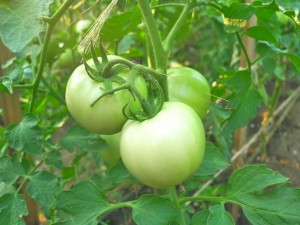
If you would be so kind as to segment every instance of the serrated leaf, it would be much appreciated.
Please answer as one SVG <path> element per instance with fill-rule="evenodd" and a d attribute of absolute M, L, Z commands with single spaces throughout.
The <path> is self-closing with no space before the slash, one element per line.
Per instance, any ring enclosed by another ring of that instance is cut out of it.
<path fill-rule="evenodd" d="M 0 157 L 0 183 L 1 181 L 7 184 L 9 184 L 13 183 L 21 176 L 25 174 L 24 170 L 21 164 L 18 160 L 11 160 L 8 155 L 4 155 Z"/>
<path fill-rule="evenodd" d="M 45 208 L 44 210 L 49 211 L 54 202 L 56 194 L 57 194 L 60 189 L 60 186 L 57 177 L 53 174 L 46 171 L 41 171 L 31 177 L 30 180 L 29 184 L 27 186 L 28 194 L 33 198 Z"/>
<path fill-rule="evenodd" d="M 203 161 L 201 165 L 193 175 L 194 176 L 208 176 L 213 175 L 218 171 L 222 169 L 224 169 L 230 166 L 231 164 L 229 160 L 221 150 L 211 143 L 207 142 L 206 144 L 204 157 Z"/>
<path fill-rule="evenodd" d="M 111 206 L 107 202 L 103 193 L 101 189 L 91 181 L 83 181 L 73 186 L 71 190 L 62 191 L 57 197 L 56 207 L 60 220 L 55 224 L 76 225 L 97 225 L 98 223 L 97 219 L 105 209 Z"/>
<path fill-rule="evenodd" d="M 220 204 L 216 205 L 209 207 L 209 211 L 210 213 L 207 219 L 207 225 L 214 225 L 218 224 L 227 225 L 233 225 L 235 224 L 233 219 L 230 213 L 229 213 L 225 210 L 224 205 Z"/>
<path fill-rule="evenodd" d="M 258 26 L 253 26 L 249 28 L 248 28 L 246 32 L 247 35 L 257 40 L 265 41 L 270 42 L 276 44 L 278 42 L 276 38 L 271 31 L 269 31 L 266 27 Z"/>
<path fill-rule="evenodd" d="M 297 70 L 298 71 L 300 71 L 300 57 L 299 57 L 296 55 L 288 52 L 287 50 L 278 48 L 274 45 L 268 42 L 263 41 L 259 41 L 258 43 L 257 41 L 256 48 L 257 52 L 262 56 L 268 56 L 283 55 L 288 57 L 291 62 Z"/>
<path fill-rule="evenodd" d="M 229 179 L 228 184 L 228 195 L 234 195 L 239 193 L 256 192 L 261 191 L 268 186 L 280 184 L 287 182 L 288 178 L 285 177 L 278 172 L 271 169 L 265 165 L 255 164 L 253 165 L 248 165 L 241 168 L 233 172 Z"/>
<path fill-rule="evenodd" d="M 168 200 L 159 196 L 155 195 L 147 194 L 149 195 L 144 195 L 139 198 L 136 204 L 134 204 L 132 214 L 134 222 L 138 225 L 168 225 L 171 221 L 175 220 L 178 215 L 178 211 L 172 203 Z"/>
<path fill-rule="evenodd" d="M 242 194 L 235 196 L 231 199 L 239 203 L 243 207 L 243 211 L 249 221 L 254 225 L 268 224 L 269 225 L 283 225 L 300 224 L 300 189 L 296 188 L 291 188 L 287 185 L 283 185 L 276 188 L 272 190 L 259 193 L 246 194 Z"/>
<path fill-rule="evenodd" d="M 6 130 L 5 135 L 7 139 L 9 146 L 14 149 L 32 154 L 37 155 L 42 153 L 43 133 L 42 129 L 37 126 L 39 119 L 33 115 L 31 114 L 26 114 L 22 120 L 18 125 L 12 125 Z"/>
<path fill-rule="evenodd" d="M 300 224 L 300 189 L 292 188 L 286 183 L 289 179 L 276 172 L 275 172 L 263 165 L 249 165 L 235 171 L 228 180 L 228 200 L 241 206 L 248 220 L 254 225 L 266 224 L 271 225 L 284 224 L 282 225 L 296 224 Z"/>
<path fill-rule="evenodd" d="M 81 127 L 77 126 L 72 126 L 68 131 L 67 135 L 61 138 L 59 142 L 59 143 L 61 147 L 66 149 L 70 152 L 74 152 L 75 150 L 83 152 L 97 152 L 100 150 L 100 146 L 104 144 L 105 143 L 103 139 L 101 139 L 100 135 L 93 133 L 90 132 Z"/>
<path fill-rule="evenodd" d="M 202 210 L 194 215 L 192 218 L 191 225 L 207 225 L 208 215 L 209 217 L 210 213 L 209 210 L 205 209 L 206 210 Z"/>
<path fill-rule="evenodd" d="M 28 212 L 25 200 L 23 196 L 22 195 L 10 194 L 6 194 L 0 197 L 0 224 L 19 225 L 25 225 L 25 223 L 21 217 L 28 214 Z"/>
<path fill-rule="evenodd" d="M 252 89 L 248 90 L 244 96 L 243 95 L 241 101 L 231 114 L 223 123 L 221 134 L 226 136 L 231 134 L 235 129 L 243 127 L 247 125 L 250 119 L 251 119 L 256 115 L 257 111 L 257 109 L 260 105 L 262 100 L 260 96 L 256 90 Z"/>
<path fill-rule="evenodd" d="M 33 38 L 37 37 L 44 29 L 44 25 L 42 21 L 42 17 L 48 15 L 49 13 L 48 7 L 52 0 L 46 0 L 42 1 L 38 0 L 32 0 L 24 1 L 12 0 L 10 1 L 6 1 L 4 5 L 0 5 L 0 35 L 5 45 L 13 52 L 20 52 L 27 44 L 31 42 Z"/>
<path fill-rule="evenodd" d="M 62 156 L 60 152 L 56 151 L 51 151 L 46 154 L 45 163 L 48 165 L 53 166 L 59 169 L 62 169 L 63 167 Z"/>

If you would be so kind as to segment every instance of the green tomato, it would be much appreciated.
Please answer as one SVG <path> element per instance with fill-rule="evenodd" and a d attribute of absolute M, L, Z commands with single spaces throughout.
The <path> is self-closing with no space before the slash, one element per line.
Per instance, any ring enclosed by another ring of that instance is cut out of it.
<path fill-rule="evenodd" d="M 114 134 L 121 131 L 122 128 L 127 119 L 125 117 L 122 112 L 123 107 L 128 103 L 132 104 L 136 108 L 138 104 L 134 99 L 128 90 L 122 90 L 118 91 L 113 94 L 105 96 L 101 100 L 97 101 L 95 105 L 91 106 L 104 92 L 104 84 L 101 82 L 97 82 L 90 78 L 87 73 L 84 65 L 80 65 L 74 70 L 67 83 L 65 96 L 67 108 L 72 116 L 81 126 L 90 131 L 101 134 Z M 144 79 L 139 75 L 134 83 L 143 96 L 147 96 L 147 87 Z M 126 79 L 129 75 L 130 71 L 127 69 L 121 71 L 119 75 Z M 93 59 L 86 62 L 93 68 Z M 112 83 L 113 88 L 118 87 L 119 83 L 113 82 Z M 110 60 L 118 58 L 117 56 L 108 56 L 109 61 Z"/>
<path fill-rule="evenodd" d="M 66 49 L 59 57 L 54 63 L 53 65 L 53 69 L 62 70 L 68 69 L 72 70 L 73 69 L 80 64 L 81 58 L 78 52 L 74 51 L 73 51 L 70 49 Z"/>
<path fill-rule="evenodd" d="M 92 21 L 88 19 L 83 19 L 81 20 L 80 20 L 76 23 L 75 28 L 75 32 L 81 34 L 87 31 L 90 26 L 92 25 Z"/>
<path fill-rule="evenodd" d="M 102 148 L 100 151 L 100 156 L 108 165 L 113 166 L 117 163 L 120 158 L 120 142 L 121 132 L 111 135 L 101 135 L 101 138 L 105 140 L 107 144 L 106 147 Z"/>
<path fill-rule="evenodd" d="M 123 128 L 121 138 L 120 149 L 122 161 L 130 173 L 141 182 L 153 188 L 165 188 L 179 184 L 188 178 L 199 166 L 203 159 L 205 148 L 205 132 L 201 120 L 192 108 L 185 104 L 180 102 L 165 102 L 161 111 L 155 117 L 141 122 L 130 120 L 127 121 Z"/>
<path fill-rule="evenodd" d="M 169 101 L 175 101 L 182 102 L 188 105 L 193 108 L 201 119 L 203 119 L 207 112 L 210 103 L 211 97 L 211 91 L 209 83 L 203 75 L 195 70 L 187 67 L 174 67 L 176 68 L 171 68 L 167 70 L 168 83 Z"/>

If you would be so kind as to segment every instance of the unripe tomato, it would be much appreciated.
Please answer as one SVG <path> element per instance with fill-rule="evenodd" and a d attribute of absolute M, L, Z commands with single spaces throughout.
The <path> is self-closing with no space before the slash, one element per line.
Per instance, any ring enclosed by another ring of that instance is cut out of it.
<path fill-rule="evenodd" d="M 81 34 L 87 31 L 90 26 L 91 26 L 93 22 L 91 20 L 87 19 L 84 19 L 80 20 L 76 23 L 75 28 L 75 32 Z"/>
<path fill-rule="evenodd" d="M 100 156 L 108 165 L 113 166 L 117 163 L 120 158 L 120 142 L 121 132 L 111 135 L 101 135 L 101 138 L 105 140 L 107 144 L 107 146 L 100 150 Z"/>
<path fill-rule="evenodd" d="M 177 102 L 166 102 L 161 110 L 155 117 L 141 122 L 130 120 L 127 121 L 123 128 L 121 138 L 120 149 L 122 161 L 129 172 L 141 182 L 153 188 L 164 188 L 179 184 L 189 177 L 197 169 L 201 163 L 204 155 L 205 145 L 205 132 L 201 120 L 192 108 L 183 103 Z"/>
<path fill-rule="evenodd" d="M 80 64 L 81 58 L 79 53 L 70 49 L 66 49 L 59 57 L 54 63 L 53 65 L 53 69 L 60 70 L 64 70 L 69 69 L 67 70 L 72 70 L 78 66 Z"/>
<path fill-rule="evenodd" d="M 203 75 L 197 71 L 193 69 L 186 67 L 175 67 L 167 70 L 168 83 L 169 101 L 175 101 L 182 102 L 188 105 L 193 108 L 201 119 L 203 119 L 207 112 L 210 103 L 211 97 L 211 91 L 209 83 Z"/>
<path fill-rule="evenodd" d="M 74 71 L 70 77 L 67 84 L 65 96 L 67 108 L 72 116 L 81 126 L 90 131 L 101 134 L 114 134 L 121 131 L 122 128 L 127 119 L 122 112 L 123 107 L 128 103 L 132 103 L 136 109 L 136 102 L 128 90 L 121 90 L 109 95 L 105 96 L 101 100 L 97 101 L 95 105 L 91 106 L 104 92 L 104 84 L 101 82 L 97 82 L 89 77 L 85 69 L 85 65 L 79 65 Z M 145 81 L 140 75 L 134 83 L 143 96 L 147 96 L 147 89 Z M 119 75 L 126 79 L 129 75 L 130 71 L 127 69 L 122 71 Z M 86 62 L 93 68 L 93 59 Z M 108 56 L 109 61 L 116 58 L 119 58 L 116 56 Z M 112 82 L 113 87 L 118 87 L 119 83 Z"/>

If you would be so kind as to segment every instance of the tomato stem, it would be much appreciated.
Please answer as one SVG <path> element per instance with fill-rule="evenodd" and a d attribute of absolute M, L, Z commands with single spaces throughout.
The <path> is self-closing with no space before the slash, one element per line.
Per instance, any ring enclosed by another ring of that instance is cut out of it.
<path fill-rule="evenodd" d="M 168 52 L 170 51 L 171 43 L 178 34 L 186 21 L 186 20 L 190 14 L 190 10 L 194 7 L 194 5 L 190 0 L 184 7 L 179 17 L 175 23 L 171 30 L 168 34 L 166 38 L 163 42 L 163 46 L 166 52 Z"/>
<path fill-rule="evenodd" d="M 41 79 L 43 74 L 44 68 L 46 62 L 46 58 L 49 44 L 51 35 L 54 27 L 57 22 L 60 18 L 65 12 L 73 3 L 76 0 L 67 0 L 52 17 L 46 17 L 45 16 L 44 21 L 48 23 L 44 41 L 42 49 L 38 68 L 37 75 L 33 83 L 33 89 L 31 97 L 31 100 L 29 108 L 29 112 L 32 112 L 34 107 L 36 96 Z"/>
<path fill-rule="evenodd" d="M 155 61 L 155 69 L 163 73 L 166 73 L 167 65 L 167 55 L 163 47 L 161 39 L 151 10 L 148 0 L 137 0 L 138 3 L 140 7 L 141 13 L 142 13 L 149 37 L 151 43 L 153 47 L 153 54 Z M 161 86 L 164 93 L 164 100 L 168 100 L 168 90 L 167 79 L 166 77 L 162 77 L 159 81 L 160 86 Z"/>

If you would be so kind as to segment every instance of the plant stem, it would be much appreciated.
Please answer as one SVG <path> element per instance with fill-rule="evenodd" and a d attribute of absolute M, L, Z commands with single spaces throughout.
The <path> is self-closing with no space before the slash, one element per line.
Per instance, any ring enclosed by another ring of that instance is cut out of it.
<path fill-rule="evenodd" d="M 152 14 L 150 6 L 148 0 L 137 0 L 138 3 L 146 25 L 148 34 L 153 47 L 153 53 L 155 60 L 155 69 L 163 73 L 166 73 L 167 63 L 167 56 L 165 51 L 164 50 L 160 36 L 158 30 L 156 26 L 155 20 Z M 163 90 L 165 100 L 168 100 L 168 92 L 167 77 L 163 76 L 159 80 L 159 82 Z"/>
<path fill-rule="evenodd" d="M 238 32 L 236 32 L 237 39 L 239 43 L 241 46 L 241 48 L 243 52 L 245 55 L 247 63 L 249 73 L 252 74 L 252 64 L 249 56 L 242 40 Z"/>
<path fill-rule="evenodd" d="M 60 18 L 65 12 L 73 3 L 76 0 L 67 0 L 61 7 L 52 17 L 47 17 L 43 19 L 48 23 L 48 24 L 42 49 L 40 61 L 39 63 L 37 75 L 35 79 L 33 84 L 33 88 L 30 105 L 29 109 L 29 113 L 33 111 L 35 101 L 38 89 L 39 84 L 44 70 L 44 66 L 46 62 L 46 58 L 49 44 L 52 32 L 55 25 Z"/>
<path fill-rule="evenodd" d="M 181 204 L 192 201 L 202 201 L 219 202 L 227 202 L 229 201 L 228 198 L 224 197 L 220 197 L 206 196 L 193 196 L 189 197 L 185 197 L 178 200 L 179 203 Z"/>
<path fill-rule="evenodd" d="M 190 11 L 194 6 L 195 5 L 190 2 L 188 2 L 184 7 L 179 17 L 172 28 L 165 40 L 163 42 L 163 46 L 166 52 L 169 52 L 171 45 L 172 42 L 176 36 L 180 31 L 186 20 L 190 14 Z"/>

